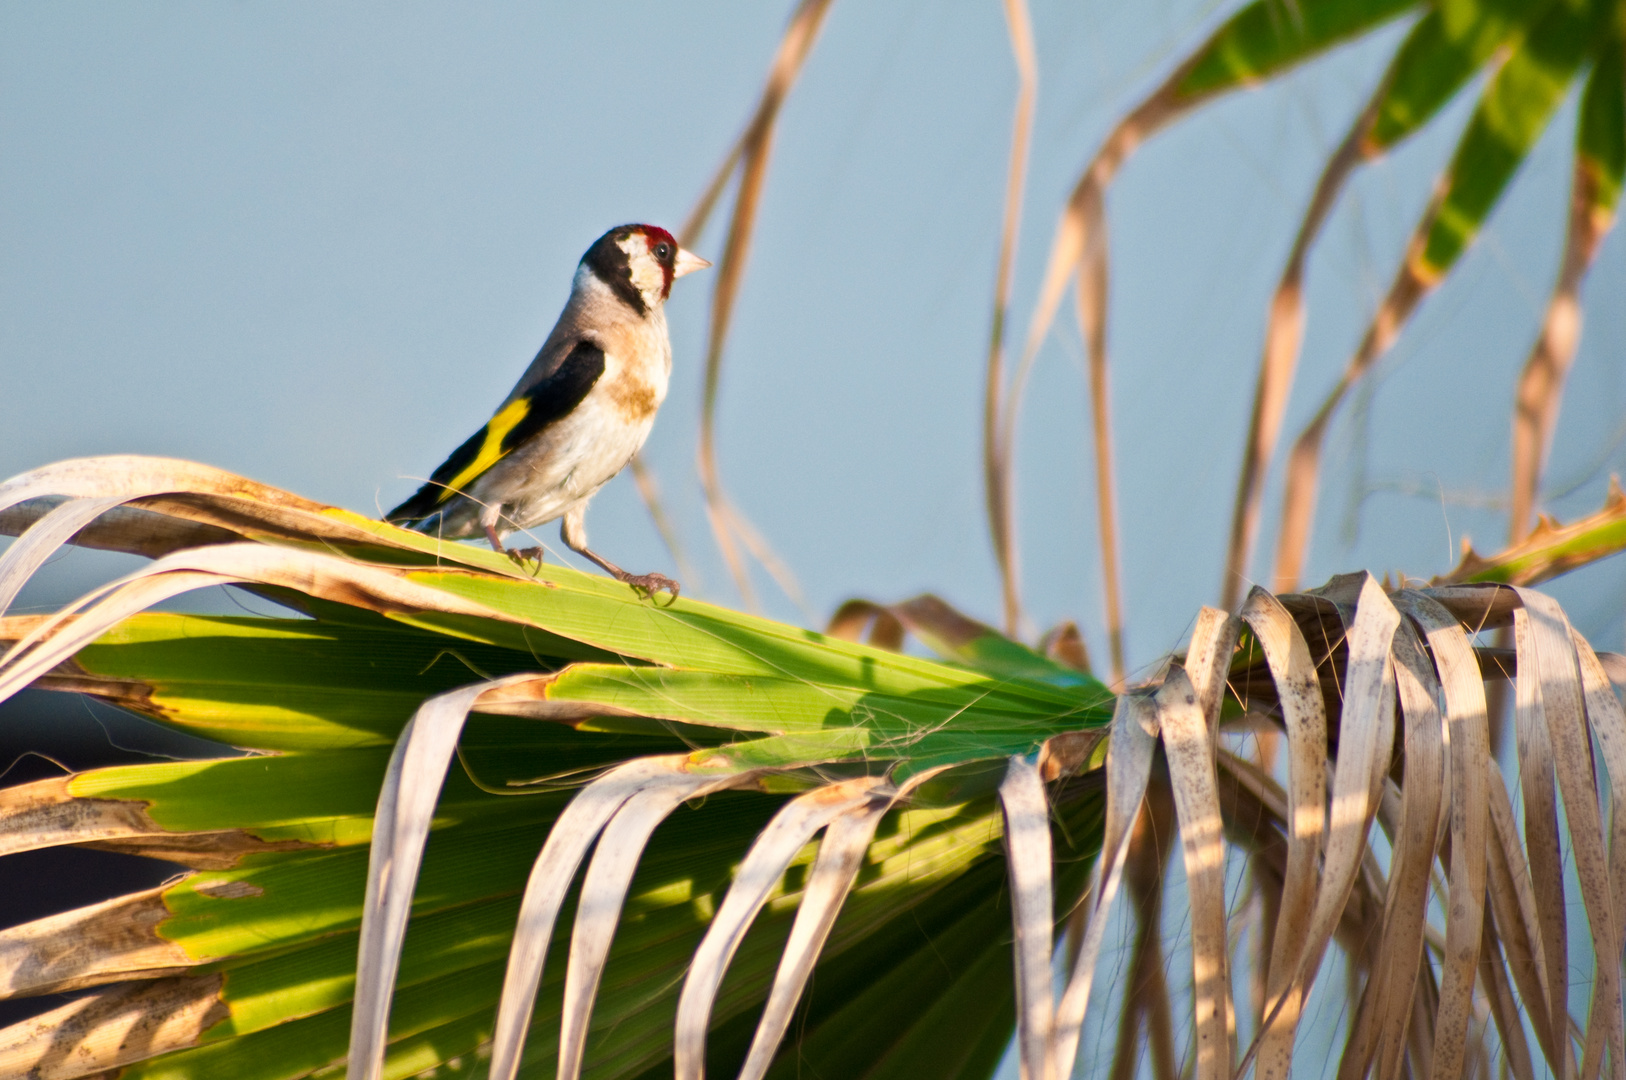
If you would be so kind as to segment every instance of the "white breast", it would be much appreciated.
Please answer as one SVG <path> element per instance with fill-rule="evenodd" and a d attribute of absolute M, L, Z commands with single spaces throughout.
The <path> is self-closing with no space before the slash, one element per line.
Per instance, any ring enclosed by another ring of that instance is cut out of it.
<path fill-rule="evenodd" d="M 617 301 L 595 312 L 583 311 L 589 335 L 605 352 L 605 371 L 576 409 L 491 468 L 472 487 L 470 494 L 484 503 L 503 502 L 506 515 L 520 529 L 552 521 L 591 496 L 625 467 L 647 438 L 669 385 L 671 353 L 664 312 L 657 310 L 641 319 Z"/>

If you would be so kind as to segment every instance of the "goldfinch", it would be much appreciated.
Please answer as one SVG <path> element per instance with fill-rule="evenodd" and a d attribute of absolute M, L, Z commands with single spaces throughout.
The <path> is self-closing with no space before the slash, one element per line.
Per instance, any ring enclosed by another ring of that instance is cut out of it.
<path fill-rule="evenodd" d="M 668 387 L 672 353 L 663 306 L 675 279 L 711 264 L 680 247 L 669 231 L 650 225 L 623 225 L 603 234 L 581 258 L 565 308 L 531 365 L 486 425 L 451 454 L 414 495 L 384 516 L 395 524 L 452 539 L 484 535 L 495 550 L 519 559 L 541 558 L 540 548 L 507 551 L 502 540 L 508 533 L 562 518 L 560 535 L 565 545 L 644 594 L 666 591 L 676 598 L 680 585 L 662 574 L 630 574 L 588 548 L 583 516 L 589 499 L 627 464 L 647 439 Z"/>

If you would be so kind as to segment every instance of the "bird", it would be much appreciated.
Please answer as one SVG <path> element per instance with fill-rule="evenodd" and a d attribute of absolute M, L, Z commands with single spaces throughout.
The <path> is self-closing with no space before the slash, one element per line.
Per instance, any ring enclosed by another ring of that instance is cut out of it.
<path fill-rule="evenodd" d="M 505 535 L 560 519 L 563 544 L 648 597 L 665 590 L 676 600 L 680 583 L 659 573 L 631 574 L 588 548 L 584 513 L 591 497 L 626 466 L 646 441 L 668 389 L 672 355 L 664 307 L 674 280 L 712 264 L 682 248 L 669 231 L 647 223 L 613 227 L 592 244 L 579 262 L 565 308 L 532 362 L 486 424 L 447 457 L 417 492 L 385 515 L 385 520 L 414 530 L 451 539 L 484 536 L 493 549 L 518 561 L 541 560 L 541 548 L 506 549 Z"/>

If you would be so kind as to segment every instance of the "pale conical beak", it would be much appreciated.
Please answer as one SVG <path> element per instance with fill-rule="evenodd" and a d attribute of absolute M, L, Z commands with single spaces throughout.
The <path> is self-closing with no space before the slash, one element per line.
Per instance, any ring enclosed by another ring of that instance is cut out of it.
<path fill-rule="evenodd" d="M 675 259 L 673 274 L 674 278 L 679 278 L 689 273 L 710 267 L 712 263 L 684 249 L 680 248 Z"/>

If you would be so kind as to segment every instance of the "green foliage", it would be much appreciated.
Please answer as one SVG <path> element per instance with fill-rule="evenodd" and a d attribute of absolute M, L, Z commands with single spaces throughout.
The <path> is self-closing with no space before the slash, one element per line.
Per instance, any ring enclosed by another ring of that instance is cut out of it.
<path fill-rule="evenodd" d="M 1561 2 L 1553 4 L 1490 82 L 1447 170 L 1446 191 L 1430 224 L 1421 255 L 1421 272 L 1430 281 L 1446 272 L 1476 234 L 1513 175 L 1535 143 L 1584 64 L 1603 40 L 1614 4 L 1608 0 Z"/>
<path fill-rule="evenodd" d="M 535 716 L 480 715 L 470 718 L 438 802 L 416 889 L 392 1007 L 385 1075 L 404 1075 L 455 1060 L 472 1068 L 490 1032 L 526 876 L 542 840 L 581 784 L 602 768 L 639 755 L 686 753 L 701 767 L 790 769 L 774 791 L 803 790 L 819 781 L 797 765 L 867 770 L 932 754 L 957 763 L 1034 752 L 1051 734 L 1105 723 L 1112 697 L 1096 682 L 1002 638 L 956 649 L 952 666 L 844 641 L 687 600 L 665 608 L 640 601 L 622 586 L 552 566 L 537 578 L 406 568 L 403 578 L 485 605 L 500 619 L 409 610 L 382 615 L 268 587 L 265 593 L 316 615 L 307 619 L 142 614 L 125 619 L 76 654 L 74 683 L 181 728 L 261 753 L 232 759 L 108 768 L 71 777 L 66 794 L 89 805 L 137 805 L 152 828 L 179 839 L 235 832 L 253 846 L 229 868 L 198 869 L 161 890 L 163 917 L 140 934 L 178 949 L 197 977 L 222 971 L 224 1015 L 186 1047 L 130 1066 L 129 1077 L 297 1078 L 344 1058 L 377 797 L 394 739 L 419 703 L 456 686 L 526 670 L 543 676 Z M 882 825 L 825 954 L 829 965 L 879 946 L 897 963 L 898 988 L 928 982 L 934 992 L 865 1001 L 866 1015 L 904 1038 L 927 1042 L 974 1074 L 1002 1049 L 1010 1008 L 996 806 L 986 785 L 934 788 L 950 798 L 894 811 Z M 788 796 L 726 791 L 673 815 L 656 833 L 630 889 L 592 1023 L 590 1075 L 636 1076 L 667 1058 L 678 985 L 743 852 Z M 734 963 L 713 1012 L 717 1024 L 747 1024 L 765 997 L 816 846 L 799 855 Z M 799 1051 L 806 1060 L 842 1060 L 851 1044 L 812 1034 L 846 1027 L 845 998 L 815 995 Z M 526 1072 L 547 1072 L 558 1031 L 563 975 L 557 964 L 542 983 Z M 974 984 L 941 979 L 941 950 L 967 948 L 977 957 Z M 1070 821 L 1088 855 L 1101 810 L 1093 795 Z M 861 979 L 871 960 L 847 959 L 830 982 Z M 568 951 L 574 900 L 554 931 L 559 952 Z M 535 636 L 559 655 L 539 654 L 525 644 Z M 988 1012 L 990 984 L 1007 1005 Z"/>
<path fill-rule="evenodd" d="M 1535 19 L 1553 5 L 1554 0 L 1496 0 L 1483 3 L 1472 0 L 1450 0 L 1425 13 L 1395 55 L 1386 77 L 1367 142 L 1374 148 L 1390 148 L 1425 125 L 1490 60 L 1495 51 L 1521 36 Z"/>
<path fill-rule="evenodd" d="M 1235 15 L 1188 61 L 1189 69 L 1179 84 L 1178 94 L 1188 98 L 1202 97 L 1263 81 L 1419 6 L 1416 0 L 1255 0 Z"/>
<path fill-rule="evenodd" d="M 1597 60 L 1583 95 L 1577 141 L 1577 155 L 1584 162 L 1596 188 L 1592 204 L 1600 211 L 1611 212 L 1619 200 L 1623 175 L 1626 171 L 1626 84 L 1623 80 L 1623 36 L 1617 31 L 1616 36 L 1600 48 Z"/>

